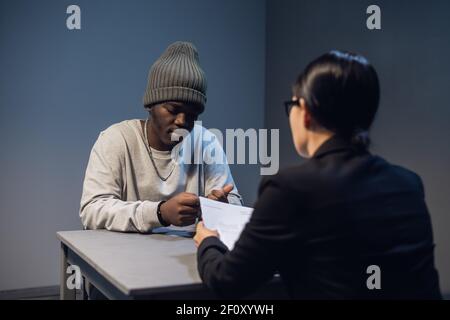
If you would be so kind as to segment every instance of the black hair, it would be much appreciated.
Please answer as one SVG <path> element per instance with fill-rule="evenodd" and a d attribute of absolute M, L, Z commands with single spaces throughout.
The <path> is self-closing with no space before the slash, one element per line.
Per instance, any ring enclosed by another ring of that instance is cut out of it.
<path fill-rule="evenodd" d="M 363 149 L 367 149 L 370 143 L 368 132 L 372 124 L 378 108 L 380 92 L 378 77 L 375 70 L 365 57 L 354 53 L 339 51 L 330 51 L 311 62 L 298 77 L 293 89 L 294 95 L 305 100 L 307 107 L 313 118 L 318 124 L 340 136 L 351 141 L 356 146 Z"/>

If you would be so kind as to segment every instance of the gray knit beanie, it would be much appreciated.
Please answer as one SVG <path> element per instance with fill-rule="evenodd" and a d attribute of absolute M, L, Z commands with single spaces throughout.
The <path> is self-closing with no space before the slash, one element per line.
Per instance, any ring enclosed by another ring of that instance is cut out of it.
<path fill-rule="evenodd" d="M 149 72 L 147 87 L 143 99 L 144 106 L 150 105 L 166 101 L 177 101 L 198 104 L 204 107 L 206 100 L 206 95 L 207 81 L 204 73 L 199 64 L 198 52 L 193 44 L 188 42 L 176 42 L 171 44 L 152 66 Z"/>

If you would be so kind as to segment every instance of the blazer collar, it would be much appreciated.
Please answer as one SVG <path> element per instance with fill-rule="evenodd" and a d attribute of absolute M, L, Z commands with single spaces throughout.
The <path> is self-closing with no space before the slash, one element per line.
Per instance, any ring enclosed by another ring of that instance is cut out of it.
<path fill-rule="evenodd" d="M 313 156 L 313 158 L 319 158 L 327 154 L 342 151 L 348 150 L 351 151 L 351 150 L 356 151 L 356 149 L 351 143 L 351 142 L 336 135 L 334 135 L 323 143 L 322 144 L 316 151 Z"/>

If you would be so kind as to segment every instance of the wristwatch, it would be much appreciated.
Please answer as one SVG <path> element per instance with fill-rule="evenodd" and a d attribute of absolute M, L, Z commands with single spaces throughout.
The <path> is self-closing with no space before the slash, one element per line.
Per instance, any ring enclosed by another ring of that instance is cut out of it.
<path fill-rule="evenodd" d="M 157 217 L 159 221 L 162 226 L 166 226 L 165 227 L 170 225 L 170 223 L 165 222 L 163 218 L 162 217 L 162 216 L 160 208 L 162 204 L 166 202 L 167 201 L 162 201 L 158 204 L 157 209 Z"/>

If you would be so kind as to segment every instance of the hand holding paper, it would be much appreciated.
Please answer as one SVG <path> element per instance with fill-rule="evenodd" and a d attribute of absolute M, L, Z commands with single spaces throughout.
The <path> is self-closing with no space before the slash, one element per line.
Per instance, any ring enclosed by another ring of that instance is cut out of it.
<path fill-rule="evenodd" d="M 217 230 L 221 240 L 231 251 L 233 248 L 235 243 L 238 239 L 246 224 L 250 219 L 253 209 L 248 207 L 239 206 L 211 200 L 200 196 L 200 202 L 202 214 L 202 217 L 205 227 L 212 230 Z"/>

